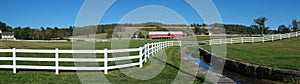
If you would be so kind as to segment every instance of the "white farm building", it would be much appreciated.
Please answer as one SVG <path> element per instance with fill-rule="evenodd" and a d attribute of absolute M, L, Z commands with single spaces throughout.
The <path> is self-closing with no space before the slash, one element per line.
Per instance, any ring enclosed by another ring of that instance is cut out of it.
<path fill-rule="evenodd" d="M 14 32 L 2 32 L 0 29 L 1 40 L 16 40 L 16 38 L 14 36 Z"/>

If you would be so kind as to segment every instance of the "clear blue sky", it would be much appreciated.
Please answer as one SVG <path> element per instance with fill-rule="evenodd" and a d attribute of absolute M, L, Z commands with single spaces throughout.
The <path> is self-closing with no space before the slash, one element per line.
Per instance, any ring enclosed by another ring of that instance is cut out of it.
<path fill-rule="evenodd" d="M 0 21 L 4 22 L 13 27 L 19 26 L 24 27 L 26 26 L 39 28 L 40 27 L 66 27 L 74 25 L 77 15 L 84 1 L 85 0 L 1 0 L 0 11 Z M 289 25 L 294 18 L 300 21 L 300 12 L 299 8 L 300 2 L 299 0 L 213 0 L 220 14 L 222 19 L 225 24 L 236 24 L 249 25 L 254 24 L 253 19 L 261 16 L 265 16 L 269 18 L 266 25 L 271 27 L 273 29 L 277 29 L 278 25 L 283 24 Z M 158 5 L 166 7 L 171 9 L 175 11 L 185 18 L 188 23 L 203 23 L 199 15 L 193 10 L 194 9 L 182 0 L 118 0 L 106 13 L 101 21 L 101 24 L 105 24 L 116 23 L 125 15 L 129 12 L 133 10 L 142 6 L 151 5 Z M 161 21 L 164 23 L 167 23 L 171 21 Z M 101 5 L 101 3 L 98 4 Z"/>

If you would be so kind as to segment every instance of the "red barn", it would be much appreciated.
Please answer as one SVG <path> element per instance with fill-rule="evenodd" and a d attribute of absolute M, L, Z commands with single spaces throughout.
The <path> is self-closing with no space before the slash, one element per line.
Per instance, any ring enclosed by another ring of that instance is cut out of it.
<path fill-rule="evenodd" d="M 179 31 L 157 31 L 153 32 L 149 32 L 149 39 L 176 39 L 184 37 L 183 36 L 183 32 Z"/>

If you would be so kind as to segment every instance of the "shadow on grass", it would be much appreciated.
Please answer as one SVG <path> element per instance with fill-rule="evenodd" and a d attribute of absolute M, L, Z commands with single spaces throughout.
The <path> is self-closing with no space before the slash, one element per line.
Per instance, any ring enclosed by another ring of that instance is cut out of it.
<path fill-rule="evenodd" d="M 158 59 L 160 58 L 154 57 L 153 56 L 154 59 L 159 61 L 160 62 L 165 63 L 175 69 L 185 74 L 196 78 L 196 79 L 202 81 L 200 82 L 204 82 L 204 79 L 197 76 L 186 71 L 182 70 L 181 71 L 179 67 L 178 69 L 178 67 L 167 62 L 163 62 L 165 61 Z"/>

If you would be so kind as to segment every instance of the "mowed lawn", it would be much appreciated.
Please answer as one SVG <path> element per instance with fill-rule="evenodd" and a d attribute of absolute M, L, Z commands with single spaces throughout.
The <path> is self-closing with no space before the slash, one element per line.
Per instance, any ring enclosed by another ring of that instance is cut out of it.
<path fill-rule="evenodd" d="M 66 83 L 79 84 L 81 83 L 75 71 L 61 71 L 59 75 L 55 75 L 55 70 L 18 70 L 17 74 L 13 74 L 12 69 L 0 69 L 0 84 L 11 84 L 9 83 L 16 84 L 14 83 L 20 84 L 18 83 L 27 84 L 31 83 L 38 84 L 42 83 L 45 84 L 59 84 L 63 83 L 64 84 Z M 179 47 L 170 47 L 172 48 L 165 49 L 165 51 L 167 55 L 167 63 L 170 64 L 165 66 L 160 74 L 152 79 L 148 80 L 139 80 L 133 79 L 129 77 L 124 74 L 119 70 L 110 70 L 108 74 L 104 76 L 113 84 L 127 83 L 131 84 L 144 83 L 148 84 L 157 83 L 172 83 L 178 72 L 178 68 L 180 68 L 180 64 L 179 63 L 181 58 L 179 53 L 180 49 Z M 62 49 L 72 49 L 72 43 L 70 42 L 55 43 L 39 42 L 11 42 L 4 41 L 0 42 L 0 49 L 16 48 L 19 49 L 53 49 L 57 48 Z M 18 61 L 17 64 L 24 65 L 37 65 L 50 66 L 54 66 L 54 62 L 26 62 Z M 22 53 L 18 54 L 17 52 L 17 56 L 26 57 L 54 57 L 54 54 L 30 54 Z M 133 48 L 137 48 L 142 46 L 146 43 L 150 42 L 154 42 L 152 41 L 131 41 L 130 43 L 130 47 Z M 107 42 L 103 42 L 101 43 L 95 43 L 96 49 L 102 49 L 106 48 L 110 49 L 111 45 L 111 43 Z M 196 79 L 193 83 L 199 83 L 203 82 L 204 76 L 198 74 Z M 74 66 L 73 63 L 60 63 L 60 66 Z M 70 54 L 60 54 L 60 57 L 64 58 L 65 57 L 72 57 L 72 55 Z M 7 56 L 11 56 L 11 53 L 0 53 L 0 57 Z M 0 64 L 12 64 L 11 61 L 0 61 Z M 148 65 L 150 65 L 152 61 L 148 61 L 144 66 L 143 69 L 147 69 Z M 99 66 L 103 66 L 103 63 L 99 63 Z M 104 55 L 97 55 L 97 57 L 101 57 Z M 109 65 L 114 65 L 114 63 L 109 63 Z M 159 56 L 160 51 L 158 54 L 153 57 L 158 56 Z M 135 62 L 138 60 L 132 60 Z M 136 53 L 130 53 L 133 54 L 138 54 Z M 184 78 L 180 80 L 185 80 Z M 159 41 L 160 40 L 156 40 L 154 41 Z M 98 73 L 102 73 L 101 71 Z"/>
<path fill-rule="evenodd" d="M 251 44 L 253 43 L 239 44 L 227 45 L 227 58 L 234 59 L 240 61 L 248 62 L 249 63 L 261 65 L 274 67 L 277 68 L 283 68 L 287 69 L 300 70 L 300 37 L 296 38 L 294 38 L 281 40 L 272 42 L 258 43 Z M 204 46 L 204 48 L 210 51 L 210 47 L 208 46 Z"/>

